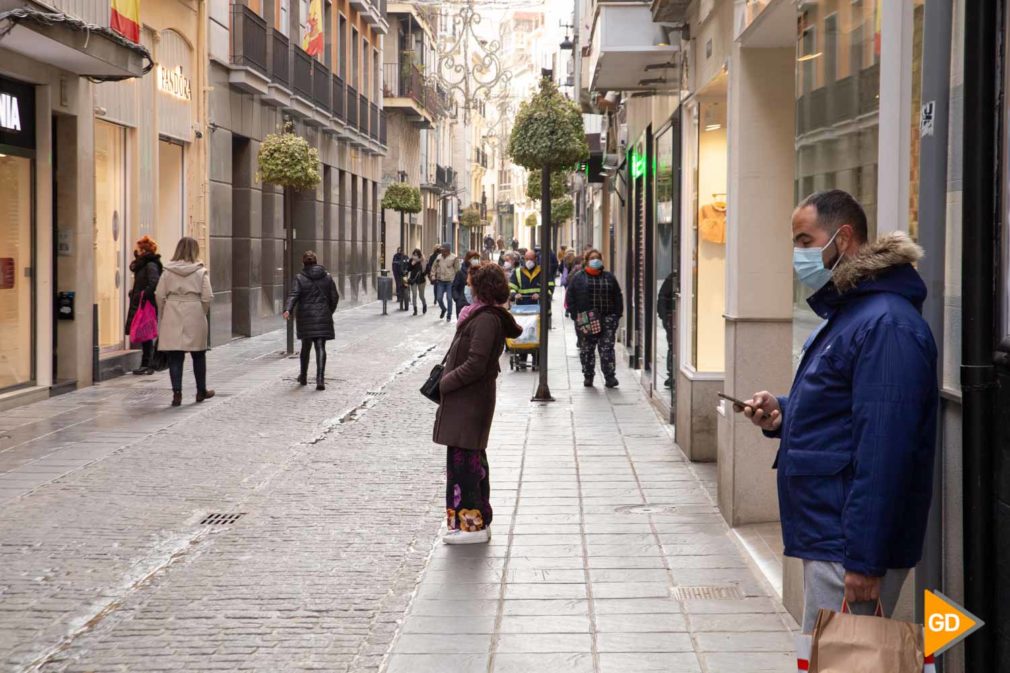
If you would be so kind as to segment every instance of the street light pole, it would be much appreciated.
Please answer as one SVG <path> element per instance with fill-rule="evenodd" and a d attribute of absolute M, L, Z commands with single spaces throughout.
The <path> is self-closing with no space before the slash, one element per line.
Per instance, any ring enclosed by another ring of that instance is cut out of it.
<path fill-rule="evenodd" d="M 542 168 L 541 183 L 541 248 L 540 265 L 541 269 L 540 280 L 540 320 L 539 367 L 539 384 L 532 401 L 543 402 L 549 402 L 554 401 L 548 385 L 548 338 L 550 311 L 549 285 L 551 268 L 550 259 L 550 237 L 551 215 L 550 180 L 551 168 L 546 165 Z"/>

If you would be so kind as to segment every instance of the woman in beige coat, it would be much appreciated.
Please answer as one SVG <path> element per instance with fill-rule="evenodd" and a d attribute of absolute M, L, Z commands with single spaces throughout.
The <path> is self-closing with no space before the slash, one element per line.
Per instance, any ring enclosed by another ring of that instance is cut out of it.
<path fill-rule="evenodd" d="M 182 372 L 186 351 L 191 353 L 197 388 L 196 403 L 214 396 L 214 391 L 206 388 L 206 351 L 208 347 L 208 315 L 213 297 L 208 271 L 199 260 L 199 244 L 194 238 L 183 237 L 179 242 L 171 262 L 165 265 L 155 293 L 160 318 L 158 344 L 159 350 L 167 353 L 173 393 L 172 406 L 180 406 L 182 398 Z"/>

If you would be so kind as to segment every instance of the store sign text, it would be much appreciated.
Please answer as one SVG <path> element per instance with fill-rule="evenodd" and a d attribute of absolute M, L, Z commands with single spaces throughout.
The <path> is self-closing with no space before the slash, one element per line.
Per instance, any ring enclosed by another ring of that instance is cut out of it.
<path fill-rule="evenodd" d="M 182 67 L 178 66 L 171 70 L 159 65 L 157 71 L 157 83 L 158 89 L 182 100 L 191 101 L 191 88 L 190 79 L 183 75 Z"/>
<path fill-rule="evenodd" d="M 19 107 L 19 103 L 17 97 L 5 93 L 0 95 L 0 127 L 7 130 L 14 131 L 22 131 Z"/>

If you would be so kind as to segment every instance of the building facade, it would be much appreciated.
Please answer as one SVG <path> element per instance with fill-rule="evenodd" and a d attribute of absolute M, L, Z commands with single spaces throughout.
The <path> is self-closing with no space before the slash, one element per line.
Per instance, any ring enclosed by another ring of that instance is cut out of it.
<path fill-rule="evenodd" d="M 209 19 L 209 81 L 208 122 L 210 142 L 209 200 L 211 216 L 207 233 L 215 301 L 211 316 L 212 343 L 222 343 L 234 337 L 260 334 L 280 327 L 285 288 L 298 264 L 287 261 L 286 244 L 294 248 L 290 259 L 299 260 L 302 252 L 311 248 L 334 275 L 343 307 L 373 299 L 380 263 L 380 188 L 383 155 L 386 151 L 386 124 L 382 101 L 382 43 L 388 28 L 385 3 L 381 1 L 236 0 L 228 3 L 213 3 Z M 284 192 L 278 187 L 259 182 L 256 172 L 258 147 L 267 134 L 280 132 L 288 124 L 320 152 L 322 181 L 314 193 L 296 193 L 291 204 L 292 233 L 284 231 Z"/>

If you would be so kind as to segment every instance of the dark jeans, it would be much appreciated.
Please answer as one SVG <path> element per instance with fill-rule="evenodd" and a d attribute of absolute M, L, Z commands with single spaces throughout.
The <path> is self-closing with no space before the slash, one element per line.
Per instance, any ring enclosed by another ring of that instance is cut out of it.
<path fill-rule="evenodd" d="M 151 340 L 151 341 L 142 342 L 141 346 L 142 352 L 142 358 L 140 366 L 142 368 L 152 367 L 152 360 L 155 350 L 155 341 Z"/>
<path fill-rule="evenodd" d="M 322 338 L 316 338 L 314 339 L 302 339 L 300 353 L 300 378 L 306 379 L 308 370 L 310 357 L 313 348 L 315 351 L 317 370 L 317 381 L 321 381 L 325 377 L 326 355 L 325 345 L 326 340 Z"/>
<path fill-rule="evenodd" d="M 436 301 L 442 311 L 445 311 L 447 316 L 451 316 L 453 302 L 451 288 L 452 283 L 449 281 L 435 281 Z"/>
<path fill-rule="evenodd" d="M 167 351 L 171 384 L 174 392 L 182 392 L 183 367 L 186 351 Z M 193 369 L 198 393 L 206 392 L 206 351 L 194 351 L 190 353 L 193 363 Z"/>

